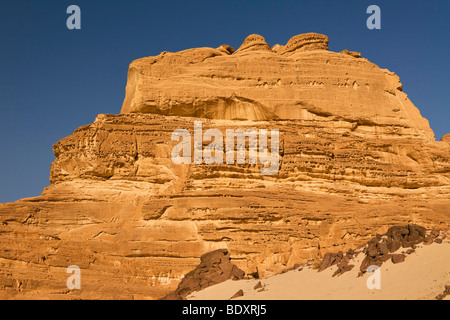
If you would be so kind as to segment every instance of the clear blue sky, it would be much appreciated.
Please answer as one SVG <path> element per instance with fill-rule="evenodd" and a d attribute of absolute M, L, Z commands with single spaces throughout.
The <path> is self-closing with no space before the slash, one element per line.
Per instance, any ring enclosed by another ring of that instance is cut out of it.
<path fill-rule="evenodd" d="M 0 202 L 10 202 L 21 198 L 39 195 L 44 187 L 49 185 L 49 168 L 53 160 L 52 145 L 83 125 L 92 123 L 98 113 L 119 114 L 124 97 L 128 64 L 134 59 L 158 54 L 162 51 L 174 51 L 203 46 L 215 47 L 226 43 L 237 48 L 248 34 L 255 33 L 264 36 L 269 44 L 285 44 L 290 37 L 299 33 L 314 32 L 326 34 L 330 40 L 330 51 L 347 49 L 360 52 L 371 61 L 398 74 L 410 99 L 430 122 L 438 140 L 445 134 L 450 132 L 449 77 L 450 29 L 448 18 L 450 14 L 450 1 L 411 1 L 401 0 L 379 1 L 351 0 L 331 1 L 239 1 L 219 0 L 197 1 L 148 1 L 52 0 L 33 1 L 16 0 L 3 2 L 0 6 L 0 126 Z M 367 30 L 366 25 L 366 8 L 372 4 L 380 5 L 382 18 L 382 30 Z M 73 3 L 81 8 L 82 30 L 68 30 L 66 9 Z"/>

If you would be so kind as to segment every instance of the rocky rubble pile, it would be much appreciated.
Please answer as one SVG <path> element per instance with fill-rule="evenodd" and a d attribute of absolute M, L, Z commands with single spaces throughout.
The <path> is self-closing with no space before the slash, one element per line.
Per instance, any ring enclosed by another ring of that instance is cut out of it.
<path fill-rule="evenodd" d="M 431 242 L 441 243 L 443 238 L 446 238 L 444 233 L 440 238 L 440 231 L 436 229 L 430 230 L 420 226 L 412 224 L 404 226 L 393 226 L 383 235 L 378 234 L 367 243 L 354 250 L 350 249 L 344 254 L 341 250 L 337 253 L 326 253 L 321 263 L 318 272 L 322 271 L 334 265 L 337 265 L 337 269 L 333 275 L 334 276 L 338 275 L 350 270 L 355 266 L 349 263 L 360 253 L 364 254 L 364 258 L 360 266 L 360 274 L 366 273 L 369 266 L 374 265 L 379 267 L 386 261 L 390 259 L 394 263 L 399 263 L 404 261 L 407 255 L 415 252 L 416 245 L 423 243 L 426 245 L 433 243 Z M 404 253 L 395 253 L 401 248 L 410 248 Z"/>

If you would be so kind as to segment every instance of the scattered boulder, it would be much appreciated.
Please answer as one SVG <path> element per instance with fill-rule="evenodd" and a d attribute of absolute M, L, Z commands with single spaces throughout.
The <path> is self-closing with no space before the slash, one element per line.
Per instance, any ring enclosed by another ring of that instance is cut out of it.
<path fill-rule="evenodd" d="M 404 261 L 406 255 L 400 254 L 391 254 L 402 248 L 409 248 L 414 251 L 415 246 L 420 243 L 424 243 L 430 237 L 434 237 L 433 239 L 439 235 L 439 231 L 435 232 L 431 232 L 427 237 L 427 230 L 423 227 L 411 224 L 411 225 L 391 227 L 384 235 L 378 235 L 369 241 L 367 245 L 367 249 L 365 250 L 366 256 L 362 262 L 359 270 L 364 274 L 370 265 L 376 265 L 380 267 L 382 263 L 390 259 L 395 263 L 399 263 Z"/>
<path fill-rule="evenodd" d="M 340 262 L 343 256 L 342 251 L 337 252 L 339 253 L 326 253 L 319 267 L 318 271 L 320 272 L 331 266 L 336 264 Z"/>
<path fill-rule="evenodd" d="M 244 296 L 244 293 L 242 289 L 241 289 L 235 293 L 230 299 L 230 300 L 233 299 Z"/>
<path fill-rule="evenodd" d="M 396 264 L 404 261 L 405 259 L 405 255 L 403 254 L 393 254 L 391 259 L 394 264 Z"/>
<path fill-rule="evenodd" d="M 187 274 L 179 284 L 176 290 L 162 298 L 162 300 L 184 300 L 190 293 L 204 289 L 208 287 L 225 281 L 229 279 L 243 279 L 245 274 L 246 273 L 231 263 L 230 253 L 225 249 L 220 249 L 202 255 L 200 264 L 193 270 Z"/>
<path fill-rule="evenodd" d="M 353 265 L 349 265 L 349 263 L 353 257 L 354 253 L 354 250 L 350 250 L 344 255 L 341 250 L 337 253 L 329 253 L 325 254 L 325 255 L 320 266 L 318 270 L 320 272 L 333 265 L 337 265 L 337 269 L 333 275 L 333 277 L 341 274 L 347 271 L 349 271 L 355 266 Z"/>
<path fill-rule="evenodd" d="M 389 253 L 389 249 L 387 244 L 386 242 L 382 242 L 377 245 L 377 248 L 380 253 L 380 254 L 385 255 Z"/>
<path fill-rule="evenodd" d="M 354 265 L 351 265 L 347 263 L 346 264 L 340 265 L 338 265 L 338 268 L 332 276 L 334 276 L 333 277 L 341 274 L 345 272 L 349 271 L 353 269 Z"/>
<path fill-rule="evenodd" d="M 359 246 L 356 250 L 348 250 L 345 255 L 340 251 L 337 253 L 325 253 L 318 270 L 320 272 L 334 265 L 337 265 L 337 269 L 332 276 L 336 276 L 351 270 L 355 266 L 348 263 L 357 255 L 362 252 L 365 256 L 360 266 L 360 275 L 366 273 L 369 266 L 374 265 L 380 267 L 385 262 L 391 259 L 392 263 L 400 263 L 404 261 L 406 256 L 415 252 L 416 245 L 420 243 L 430 244 L 434 242 L 438 243 L 442 243 L 442 239 L 438 238 L 441 232 L 435 229 L 428 231 L 423 227 L 412 224 L 411 225 L 391 227 L 386 233 L 382 235 L 378 234 L 364 245 Z M 402 248 L 409 248 L 405 253 L 398 254 L 393 253 Z"/>
<path fill-rule="evenodd" d="M 450 285 L 445 285 L 445 289 L 443 293 L 438 295 L 437 297 L 436 295 L 436 299 L 438 300 L 442 300 L 448 295 L 450 295 Z"/>
<path fill-rule="evenodd" d="M 255 290 L 259 289 L 263 287 L 261 281 L 260 281 L 254 286 L 254 290 Z"/>

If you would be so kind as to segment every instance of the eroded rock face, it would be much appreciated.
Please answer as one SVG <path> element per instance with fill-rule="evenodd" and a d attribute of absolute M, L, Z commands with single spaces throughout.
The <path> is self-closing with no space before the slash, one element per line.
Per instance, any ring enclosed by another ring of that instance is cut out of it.
<path fill-rule="evenodd" d="M 263 37 L 258 35 L 250 35 L 236 52 L 230 50 L 208 48 L 191 49 L 175 53 L 164 52 L 158 56 L 139 59 L 132 62 L 129 69 L 126 94 L 121 113 L 151 113 L 155 114 L 233 120 L 273 120 L 277 119 L 310 120 L 320 117 L 345 121 L 356 124 L 371 124 L 375 127 L 386 128 L 394 127 L 414 130 L 419 134 L 433 140 L 434 135 L 427 121 L 402 91 L 402 86 L 397 75 L 362 58 L 360 54 L 346 50 L 340 53 L 328 52 L 328 38 L 323 35 L 311 33 L 296 36 L 290 39 L 285 46 L 276 46 L 273 51 Z"/>
<path fill-rule="evenodd" d="M 442 143 L 443 142 L 450 143 L 450 134 L 447 134 L 445 135 L 441 138 Z"/>
<path fill-rule="evenodd" d="M 417 224 L 427 228 L 448 228 L 450 212 L 450 144 L 436 141 L 428 123 L 407 98 L 396 75 L 350 53 L 336 53 L 326 51 L 327 37 L 311 35 L 295 38 L 287 53 L 285 45 L 269 50 L 264 38 L 252 34 L 237 51 L 224 44 L 217 49 L 201 48 L 140 59 L 130 65 L 126 96 L 121 115 L 99 115 L 94 123 L 80 128 L 54 145 L 55 160 L 50 173 L 51 184 L 40 196 L 0 206 L 0 297 L 35 298 L 160 298 L 175 290 L 183 277 L 197 266 L 203 253 L 227 248 L 237 268 L 265 277 L 329 252 L 345 251 L 369 240 L 393 225 Z M 169 156 L 175 143 L 171 141 L 172 131 L 182 128 L 193 132 L 194 120 L 202 120 L 203 132 L 214 127 L 224 133 L 228 129 L 278 129 L 280 133 L 280 167 L 276 175 L 262 177 L 259 164 L 175 165 Z M 66 268 L 77 264 L 82 270 L 82 290 L 68 290 Z"/>
<path fill-rule="evenodd" d="M 230 255 L 228 251 L 223 249 L 219 249 L 202 255 L 200 259 L 201 261 L 199 265 L 193 270 L 188 273 L 182 280 L 175 291 L 164 297 L 163 300 L 181 300 L 186 298 L 190 294 L 194 292 L 199 291 L 213 285 L 232 279 L 236 280 L 243 279 L 245 273 L 234 265 L 231 261 Z"/>
<path fill-rule="evenodd" d="M 293 37 L 289 40 L 284 48 L 284 51 L 280 54 L 286 54 L 292 52 L 310 51 L 317 50 L 328 50 L 328 45 L 329 41 L 327 36 L 315 33 L 309 33 L 305 34 L 301 34 Z"/>
<path fill-rule="evenodd" d="M 253 35 L 250 35 L 245 39 L 243 43 L 236 52 L 236 54 L 245 52 L 254 51 L 272 51 L 271 47 L 266 43 L 265 39 L 261 36 L 256 34 L 251 34 Z"/>

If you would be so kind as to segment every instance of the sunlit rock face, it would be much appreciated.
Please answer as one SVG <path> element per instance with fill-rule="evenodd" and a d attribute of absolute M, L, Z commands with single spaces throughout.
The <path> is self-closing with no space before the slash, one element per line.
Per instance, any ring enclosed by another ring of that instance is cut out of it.
<path fill-rule="evenodd" d="M 149 113 L 167 115 L 196 117 L 212 119 L 238 120 L 311 120 L 322 116 L 360 125 L 369 124 L 374 128 L 388 128 L 395 127 L 413 131 L 434 140 L 434 136 L 427 121 L 402 91 L 402 86 L 397 75 L 368 61 L 356 53 L 345 50 L 340 53 L 328 52 L 328 38 L 323 35 L 311 33 L 294 36 L 283 46 L 272 50 L 263 37 L 258 35 L 249 35 L 238 50 L 225 50 L 223 45 L 217 49 L 209 48 L 191 49 L 175 53 L 162 52 L 159 56 L 139 59 L 130 64 L 126 96 L 121 113 Z"/>
<path fill-rule="evenodd" d="M 237 50 L 225 44 L 217 48 L 200 48 L 139 59 L 131 63 L 123 108 L 120 115 L 99 115 L 93 123 L 80 128 L 54 145 L 55 160 L 51 167 L 49 187 L 45 188 L 41 196 L 0 205 L 0 298 L 159 298 L 174 290 L 184 275 L 195 267 L 204 253 L 218 249 L 229 249 L 233 263 L 246 272 L 264 277 L 329 252 L 352 248 L 395 225 L 413 223 L 428 228 L 448 229 L 450 210 L 450 146 L 447 135 L 437 142 L 429 125 L 403 91 L 398 76 L 369 62 L 358 53 L 346 50 L 338 53 L 328 51 L 328 37 L 310 33 L 293 37 L 286 45 L 270 47 L 262 36 L 250 35 Z M 202 121 L 203 130 L 216 129 L 224 133 L 230 129 L 278 129 L 280 134 L 279 169 L 275 175 L 261 176 L 261 164 L 173 164 L 171 151 L 176 143 L 170 139 L 175 129 L 183 129 L 194 132 L 194 121 Z M 66 267 L 78 265 L 82 273 L 82 290 L 68 291 Z"/>

